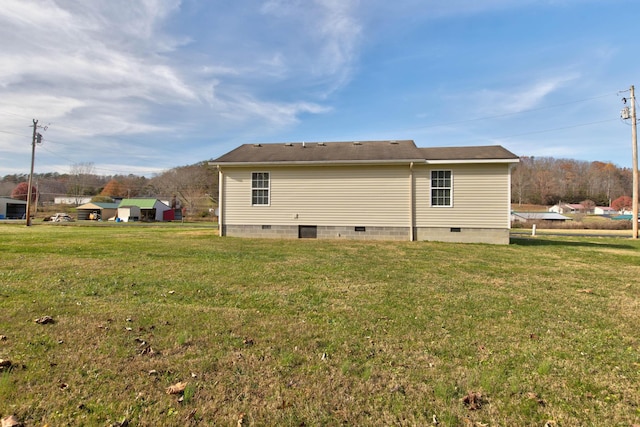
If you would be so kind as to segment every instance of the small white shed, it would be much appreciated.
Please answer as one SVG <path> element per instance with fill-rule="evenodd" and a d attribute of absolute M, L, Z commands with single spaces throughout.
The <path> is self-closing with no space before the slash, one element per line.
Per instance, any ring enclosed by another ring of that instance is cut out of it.
<path fill-rule="evenodd" d="M 139 221 L 141 217 L 141 212 L 139 206 L 119 206 L 117 212 L 117 218 L 121 220 L 119 221 L 126 222 Z"/>

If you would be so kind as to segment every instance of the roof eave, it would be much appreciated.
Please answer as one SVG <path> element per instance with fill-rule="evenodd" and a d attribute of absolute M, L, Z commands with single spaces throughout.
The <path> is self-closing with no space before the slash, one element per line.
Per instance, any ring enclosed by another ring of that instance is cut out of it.
<path fill-rule="evenodd" d="M 385 159 L 387 160 L 343 160 L 321 161 L 285 161 L 263 162 L 209 162 L 209 166 L 224 167 L 244 167 L 267 166 L 285 166 L 314 165 L 318 166 L 347 165 L 379 165 L 383 164 L 390 165 L 407 165 L 413 163 L 424 163 L 426 159 L 397 159 L 391 160 Z"/>
<path fill-rule="evenodd" d="M 518 163 L 520 159 L 514 159 L 454 159 L 426 160 L 426 164 L 453 164 L 451 163 L 460 164 L 476 164 L 480 163 L 484 164 L 507 163 L 507 164 L 514 163 Z"/>

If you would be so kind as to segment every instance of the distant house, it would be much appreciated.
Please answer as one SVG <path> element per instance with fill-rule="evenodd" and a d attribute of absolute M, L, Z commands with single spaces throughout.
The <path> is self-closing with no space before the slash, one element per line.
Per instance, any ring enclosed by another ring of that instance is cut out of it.
<path fill-rule="evenodd" d="M 511 167 L 519 161 L 519 157 L 500 146 L 418 148 L 412 140 L 387 141 L 245 144 L 210 162 L 219 170 L 219 222 L 221 235 L 244 237 L 406 240 L 430 240 L 456 242 L 509 243 Z"/>
<path fill-rule="evenodd" d="M 84 204 L 77 207 L 77 220 L 85 220 L 98 219 L 94 217 L 97 213 L 100 219 L 107 220 L 117 215 L 118 203 L 89 202 Z"/>
<path fill-rule="evenodd" d="M 132 221 L 163 221 L 165 211 L 170 210 L 170 207 L 158 199 L 148 198 L 136 198 L 132 199 L 122 199 L 118 206 L 118 218 L 125 222 Z"/>
<path fill-rule="evenodd" d="M 13 198 L 0 197 L 0 219 L 21 219 L 26 218 L 26 208 L 27 202 L 24 200 L 13 199 Z M 32 210 L 32 217 L 33 215 L 33 208 Z"/>
<path fill-rule="evenodd" d="M 514 222 L 522 222 L 545 221 L 556 221 L 563 222 L 572 219 L 558 213 L 552 212 L 511 212 L 511 220 Z"/>
<path fill-rule="evenodd" d="M 572 204 L 562 203 L 553 206 L 548 209 L 549 212 L 564 214 L 568 214 L 587 213 L 585 207 L 581 204 Z"/>
<path fill-rule="evenodd" d="M 614 215 L 618 215 L 619 213 L 618 211 L 610 207 L 603 207 L 597 206 L 595 207 L 594 208 L 594 214 L 597 215 L 610 216 Z"/>
<path fill-rule="evenodd" d="M 54 204 L 74 205 L 78 205 L 85 204 L 90 202 L 92 197 L 72 196 L 67 196 L 63 197 L 55 197 L 54 200 Z"/>

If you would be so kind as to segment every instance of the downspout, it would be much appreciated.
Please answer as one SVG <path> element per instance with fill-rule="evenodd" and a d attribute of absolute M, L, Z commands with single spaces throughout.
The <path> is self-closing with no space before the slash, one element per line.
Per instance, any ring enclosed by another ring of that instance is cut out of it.
<path fill-rule="evenodd" d="M 512 183 L 512 170 L 515 168 L 516 164 L 512 163 L 513 164 L 509 164 L 508 171 L 508 175 L 507 198 L 507 208 L 508 206 L 507 215 L 507 230 L 511 230 L 511 211 L 512 213 L 511 205 Z"/>
<path fill-rule="evenodd" d="M 219 165 L 217 166 L 219 177 L 218 204 L 218 218 L 219 236 L 224 236 L 224 225 L 223 227 L 224 222 L 223 217 L 224 197 L 224 193 L 223 191 L 224 187 L 223 183 L 224 177 L 222 170 Z"/>
<path fill-rule="evenodd" d="M 413 167 L 414 163 L 412 161 L 409 166 L 410 166 L 410 186 L 409 184 L 410 192 L 410 207 L 409 205 L 410 213 L 410 221 L 409 240 L 414 241 L 415 214 L 415 208 L 414 210 L 415 202 L 415 193 L 414 182 Z"/>

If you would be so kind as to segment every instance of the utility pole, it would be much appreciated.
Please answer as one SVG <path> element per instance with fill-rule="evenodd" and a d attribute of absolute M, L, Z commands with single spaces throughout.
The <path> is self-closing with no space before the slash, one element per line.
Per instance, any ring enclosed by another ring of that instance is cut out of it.
<path fill-rule="evenodd" d="M 633 182 L 632 197 L 633 201 L 632 212 L 632 239 L 638 239 L 638 164 L 637 141 L 636 107 L 635 100 L 634 86 L 632 85 L 630 88 L 631 116 L 632 124 L 632 152 Z"/>
<path fill-rule="evenodd" d="M 31 226 L 31 216 L 32 182 L 34 169 L 35 153 L 36 139 L 39 139 L 41 136 L 37 132 L 37 126 L 38 120 L 33 119 L 33 125 L 32 148 L 31 166 L 30 173 L 28 183 L 27 202 L 26 213 L 26 226 Z"/>

